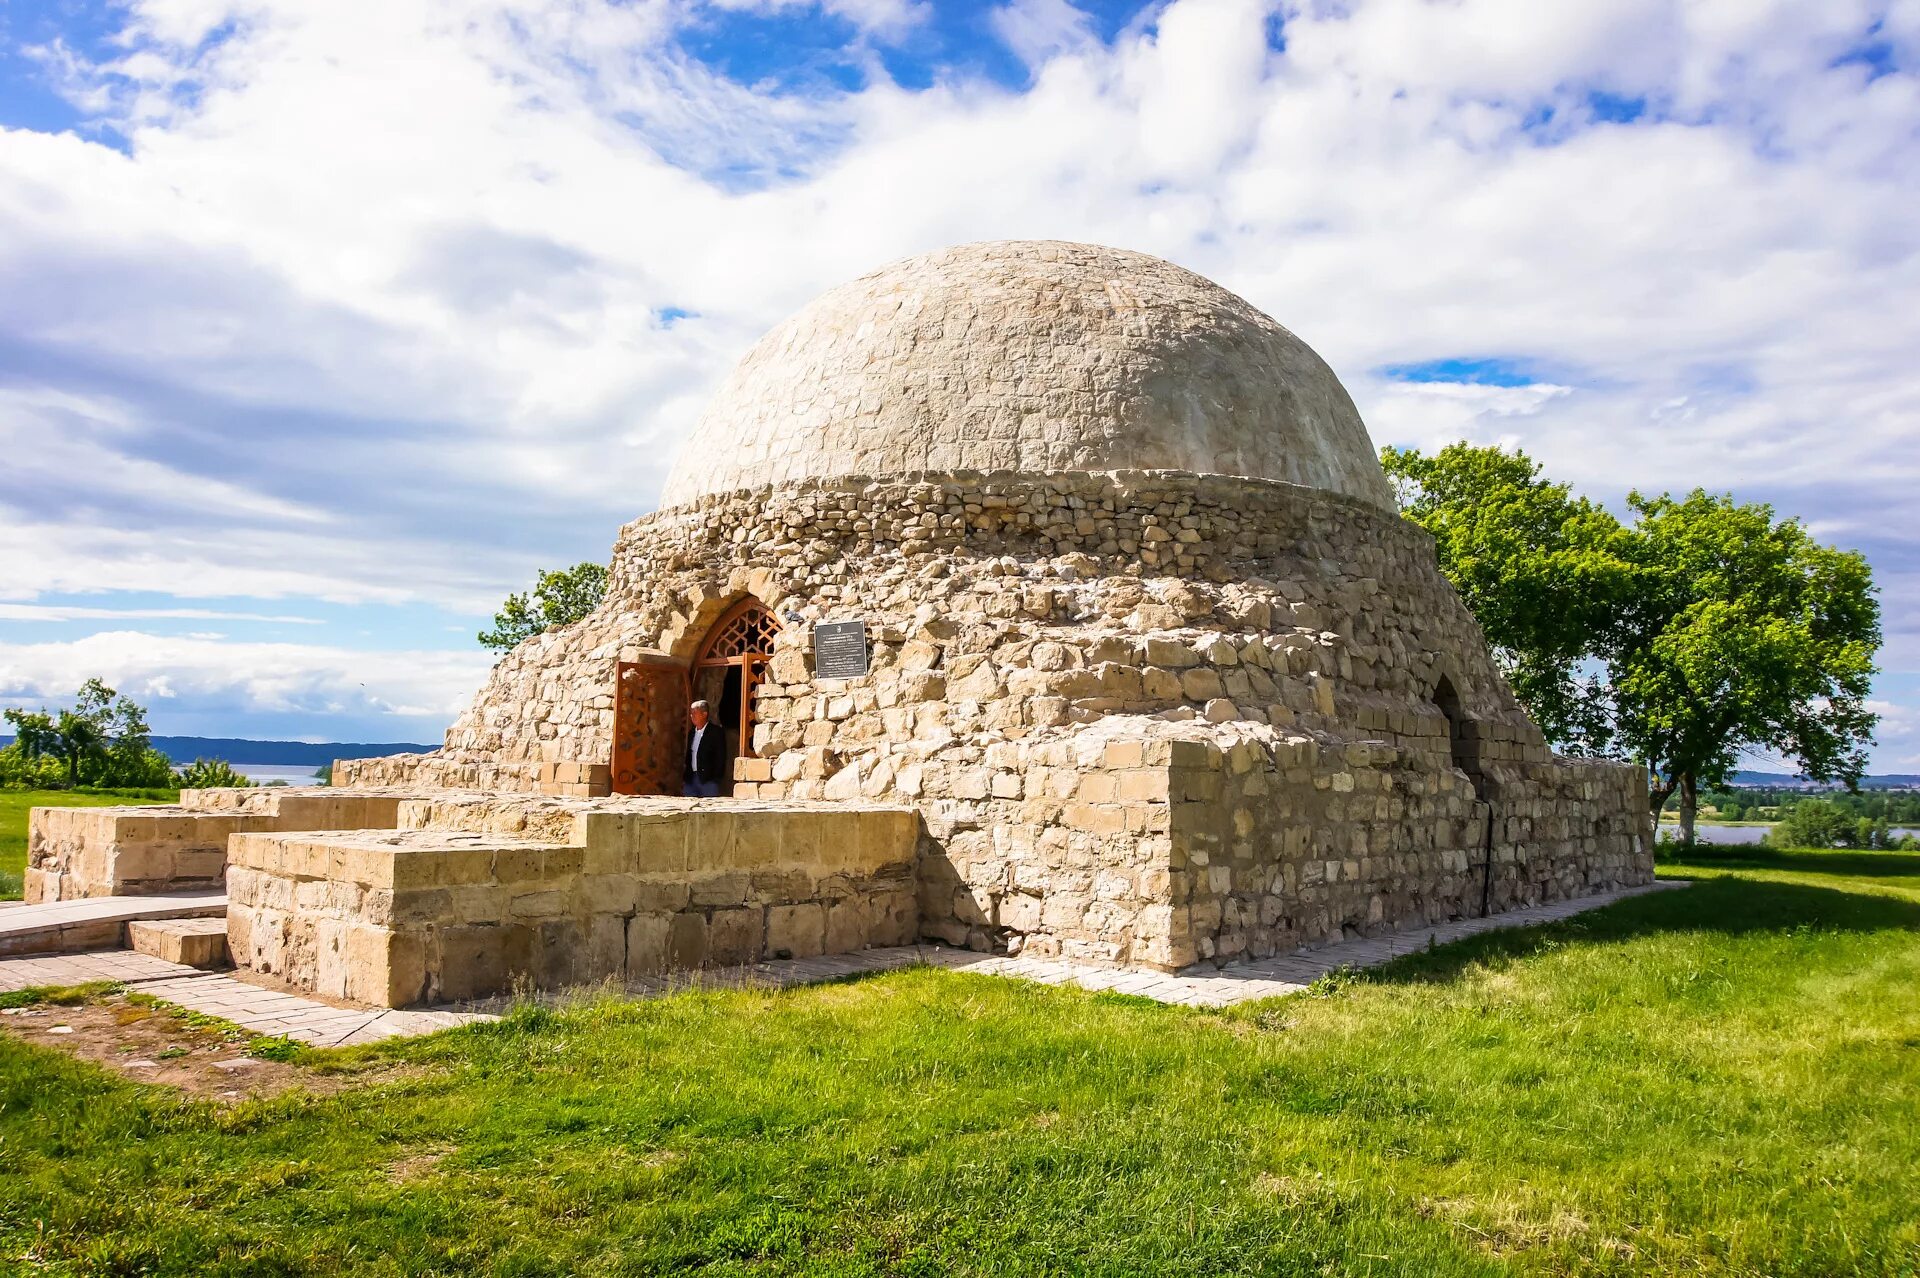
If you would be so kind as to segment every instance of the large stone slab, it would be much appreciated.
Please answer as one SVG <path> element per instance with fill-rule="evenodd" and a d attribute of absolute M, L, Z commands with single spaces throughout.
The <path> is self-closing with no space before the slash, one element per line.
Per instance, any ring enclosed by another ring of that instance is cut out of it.
<path fill-rule="evenodd" d="M 202 970 L 220 969 L 231 965 L 227 939 L 226 918 L 222 915 L 177 919 L 131 921 L 126 925 L 127 941 L 132 950 L 164 961 Z"/>

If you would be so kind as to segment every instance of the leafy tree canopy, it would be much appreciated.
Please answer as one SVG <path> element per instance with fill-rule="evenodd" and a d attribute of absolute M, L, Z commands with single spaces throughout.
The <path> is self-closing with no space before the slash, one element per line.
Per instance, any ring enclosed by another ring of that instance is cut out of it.
<path fill-rule="evenodd" d="M 1636 589 L 1605 645 L 1621 742 L 1630 753 L 1651 763 L 1657 801 L 1679 790 L 1686 838 L 1698 787 L 1723 783 L 1745 751 L 1762 750 L 1793 761 L 1811 778 L 1855 783 L 1864 770 L 1876 716 L 1865 707 L 1881 637 L 1877 599 L 1865 557 L 1819 544 L 1796 519 L 1776 520 L 1772 508 L 1696 490 L 1682 499 L 1631 494 L 1628 504 L 1637 517 L 1631 552 L 1636 564 Z"/>
<path fill-rule="evenodd" d="M 173 783 L 170 759 L 152 748 L 144 708 L 95 678 L 87 681 L 78 692 L 73 708 L 59 711 L 8 709 L 3 718 L 15 728 L 16 740 L 0 753 L 0 776 L 10 784 L 52 784 L 124 787 L 170 787 Z"/>
<path fill-rule="evenodd" d="M 1845 848 L 1868 850 L 1902 850 L 1912 848 L 1916 842 L 1911 836 L 1895 834 L 1885 817 L 1877 820 L 1855 816 L 1842 805 L 1831 800 L 1815 799 L 1793 804 L 1768 836 L 1767 843 L 1776 847 L 1822 849 Z"/>
<path fill-rule="evenodd" d="M 1743 752 L 1761 750 L 1792 760 L 1810 777 L 1854 782 L 1862 772 L 1875 718 L 1865 707 L 1880 637 L 1878 600 L 1864 557 L 1818 544 L 1796 519 L 1777 519 L 1771 507 L 1696 490 L 1683 498 L 1630 494 L 1631 525 L 1543 477 L 1526 454 L 1461 443 L 1428 457 L 1415 450 L 1383 449 L 1383 464 L 1399 488 L 1405 516 L 1434 535 L 1441 566 L 1477 617 L 1522 703 L 1561 747 L 1638 758 L 1650 766 L 1653 810 L 1679 792 L 1683 838 L 1691 843 L 1697 790 L 1723 782 Z"/>
<path fill-rule="evenodd" d="M 478 634 L 479 643 L 502 653 L 552 627 L 579 621 L 588 615 L 604 598 L 609 571 L 598 563 L 582 562 L 569 569 L 540 572 L 531 594 L 510 594 L 494 619 L 494 629 Z"/>
<path fill-rule="evenodd" d="M 1626 555 L 1626 535 L 1614 516 L 1560 484 L 1542 478 L 1539 465 L 1523 454 L 1457 443 L 1429 457 L 1413 449 L 1383 448 L 1382 462 L 1397 491 L 1403 515 L 1433 534 L 1442 568 L 1478 620 L 1503 673 L 1549 737 L 1575 754 L 1605 751 L 1612 733 L 1603 680 L 1592 670 L 1596 637 L 1611 624 L 1632 587 L 1633 565 Z"/>

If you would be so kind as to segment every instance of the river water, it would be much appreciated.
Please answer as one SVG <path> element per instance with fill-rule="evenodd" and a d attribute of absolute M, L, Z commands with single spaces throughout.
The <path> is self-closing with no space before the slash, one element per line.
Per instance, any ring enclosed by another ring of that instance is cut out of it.
<path fill-rule="evenodd" d="M 1696 837 L 1699 842 L 1720 845 L 1758 845 L 1772 827 L 1764 825 L 1719 825 L 1700 823 L 1695 827 Z M 1896 827 L 1891 831 L 1895 836 L 1908 835 L 1920 835 L 1920 829 L 1905 827 Z M 1672 823 L 1663 823 L 1660 829 L 1671 837 L 1678 838 L 1678 826 Z"/>

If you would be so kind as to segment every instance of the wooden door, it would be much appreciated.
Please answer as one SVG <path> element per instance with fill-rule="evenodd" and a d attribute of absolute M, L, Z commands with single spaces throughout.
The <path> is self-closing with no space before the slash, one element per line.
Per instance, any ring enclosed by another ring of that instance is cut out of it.
<path fill-rule="evenodd" d="M 684 786 L 680 755 L 685 743 L 687 674 L 683 666 L 663 660 L 659 662 L 620 662 L 617 667 L 611 789 L 615 794 L 680 795 Z"/>

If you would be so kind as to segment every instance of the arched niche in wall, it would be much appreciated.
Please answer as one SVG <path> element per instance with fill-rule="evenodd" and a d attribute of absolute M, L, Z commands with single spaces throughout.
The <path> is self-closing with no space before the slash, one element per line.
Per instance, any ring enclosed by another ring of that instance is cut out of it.
<path fill-rule="evenodd" d="M 1482 770 L 1479 754 L 1479 739 L 1476 722 L 1466 715 L 1451 677 L 1443 673 L 1436 684 L 1432 699 L 1448 724 L 1449 747 L 1452 764 L 1467 775 L 1473 786 L 1476 797 L 1484 800 L 1487 796 L 1487 780 Z"/>

